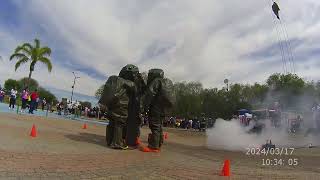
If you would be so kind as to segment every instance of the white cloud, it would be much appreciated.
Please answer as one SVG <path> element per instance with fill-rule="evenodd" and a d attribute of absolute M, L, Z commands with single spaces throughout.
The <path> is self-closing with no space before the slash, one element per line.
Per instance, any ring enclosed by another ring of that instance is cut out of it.
<path fill-rule="evenodd" d="M 164 0 L 160 1 L 150 0 L 109 0 L 105 1 L 99 0 L 92 1 L 80 0 L 75 3 L 70 1 L 56 0 L 45 1 L 39 0 L 17 2 L 17 6 L 23 8 L 25 17 L 20 17 L 27 23 L 40 25 L 44 31 L 46 42 L 61 50 L 78 64 L 93 69 L 102 74 L 108 75 L 117 74 L 122 66 L 128 63 L 137 64 L 143 72 L 154 67 L 163 68 L 168 76 L 174 80 L 201 81 L 206 86 L 222 86 L 224 78 L 229 78 L 231 82 L 247 82 L 262 81 L 272 73 L 282 71 L 280 49 L 276 56 L 266 57 L 257 60 L 245 55 L 259 51 L 277 42 L 277 31 L 275 30 L 274 17 L 271 11 L 271 2 L 264 0 L 259 1 L 253 0 L 236 1 L 232 0 Z M 318 48 L 319 41 L 317 39 L 320 28 L 320 2 L 313 0 L 300 1 L 296 0 L 284 0 L 280 2 L 281 13 L 290 38 L 299 39 L 300 44 L 294 49 L 294 53 L 303 54 Z M 50 76 L 43 70 L 35 72 L 35 77 L 39 78 L 40 82 L 51 84 L 62 89 L 69 89 L 72 78 L 69 71 L 66 67 L 62 67 L 57 64 Z M 320 76 L 316 73 L 318 66 L 314 65 L 315 58 L 302 60 L 296 59 L 299 75 L 313 78 L 318 80 Z M 79 85 L 79 92 L 92 95 L 95 89 L 103 82 L 87 76 L 83 71 Z M 2 73 L 6 72 L 10 75 L 14 74 L 5 69 Z M 308 66 L 309 70 L 305 70 L 304 66 Z M 62 59 L 53 59 L 60 62 Z"/>

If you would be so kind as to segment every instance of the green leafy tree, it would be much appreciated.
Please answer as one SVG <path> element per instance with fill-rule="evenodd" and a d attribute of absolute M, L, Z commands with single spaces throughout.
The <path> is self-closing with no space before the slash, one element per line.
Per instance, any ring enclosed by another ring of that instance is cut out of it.
<path fill-rule="evenodd" d="M 303 92 L 303 88 L 305 87 L 305 81 L 301 78 L 295 74 L 281 74 L 277 73 L 279 74 L 274 74 L 269 77 L 267 81 L 267 84 L 271 87 L 273 91 L 285 91 L 290 93 L 299 94 Z"/>
<path fill-rule="evenodd" d="M 4 86 L 5 89 L 8 93 L 11 89 L 15 88 L 16 90 L 21 89 L 19 82 L 13 79 L 9 79 L 5 81 Z"/>
<path fill-rule="evenodd" d="M 20 78 L 22 79 L 18 80 L 18 82 L 21 88 L 26 87 L 25 85 L 29 83 L 28 89 L 31 91 L 33 91 L 38 88 L 39 88 L 39 84 L 35 79 L 31 78 L 30 79 L 27 77 L 23 77 L 25 78 Z M 20 92 L 22 89 L 19 89 Z"/>
<path fill-rule="evenodd" d="M 48 103 L 52 103 L 50 102 L 56 103 L 57 101 L 57 100 L 56 96 L 49 91 L 41 87 L 39 87 L 38 90 L 39 97 L 42 99 L 45 98 L 47 102 Z"/>
<path fill-rule="evenodd" d="M 271 91 L 270 91 L 272 99 L 272 101 L 280 101 L 281 104 L 286 107 L 294 107 L 295 103 L 296 105 L 298 100 L 299 101 L 300 96 L 304 94 L 306 85 L 306 82 L 301 78 L 295 74 L 281 74 L 277 73 L 279 74 L 274 74 L 269 77 L 267 81 L 268 86 L 269 86 Z"/>
<path fill-rule="evenodd" d="M 23 64 L 30 63 L 28 80 L 26 84 L 24 84 L 24 88 L 29 86 L 29 82 L 31 78 L 32 74 L 35 69 L 35 66 L 39 61 L 47 66 L 49 72 L 51 72 L 52 68 L 51 60 L 49 58 L 51 54 L 51 50 L 48 46 L 42 47 L 40 45 L 40 41 L 37 39 L 34 40 L 34 46 L 29 43 L 25 43 L 17 47 L 14 52 L 10 57 L 10 61 L 14 59 L 18 59 L 15 65 L 15 71 Z"/>
<path fill-rule="evenodd" d="M 267 94 L 269 90 L 269 87 L 265 84 L 261 84 L 263 85 L 256 83 L 252 86 L 251 85 L 251 89 L 253 96 L 252 100 L 251 98 L 251 103 L 254 104 L 260 104 L 264 102 L 262 101 L 265 101 Z"/>
<path fill-rule="evenodd" d="M 95 95 L 96 100 L 97 99 L 101 99 L 100 98 L 102 94 L 104 89 L 104 85 L 102 85 L 96 90 Z"/>
<path fill-rule="evenodd" d="M 202 84 L 198 82 L 192 82 L 188 83 L 184 82 L 179 82 L 181 83 L 175 83 L 174 85 L 174 89 L 176 96 L 176 102 L 173 109 L 174 114 L 185 117 L 190 118 L 194 118 L 192 117 L 198 116 L 202 113 L 202 109 L 201 108 L 203 100 L 201 94 L 203 90 Z"/>

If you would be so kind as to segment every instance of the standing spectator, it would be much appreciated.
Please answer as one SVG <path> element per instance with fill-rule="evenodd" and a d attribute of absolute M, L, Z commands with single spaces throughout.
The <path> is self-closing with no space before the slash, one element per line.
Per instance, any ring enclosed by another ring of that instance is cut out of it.
<path fill-rule="evenodd" d="M 80 118 L 81 116 L 81 105 L 79 105 L 78 104 L 77 109 L 76 117 Z"/>
<path fill-rule="evenodd" d="M 63 105 L 64 114 L 66 117 L 69 113 L 68 106 L 69 108 L 69 102 L 68 104 L 69 100 L 65 101 L 61 101 L 63 102 L 62 106 Z"/>
<path fill-rule="evenodd" d="M 191 118 L 188 123 L 188 129 L 190 129 L 194 126 L 191 125 L 193 124 L 193 120 Z"/>
<path fill-rule="evenodd" d="M 5 92 L 1 89 L 0 90 L 0 102 L 3 102 L 4 96 L 5 96 Z"/>
<path fill-rule="evenodd" d="M 63 107 L 62 106 L 62 102 L 60 102 L 56 105 L 57 107 L 58 115 L 61 115 L 61 112 Z"/>
<path fill-rule="evenodd" d="M 65 115 L 69 114 L 69 113 L 72 113 L 72 102 L 70 100 L 67 100 L 67 105 L 64 108 L 67 109 L 67 114 L 65 113 Z M 65 112 L 66 112 L 66 111 Z"/>
<path fill-rule="evenodd" d="M 34 114 L 33 111 L 35 110 L 36 106 L 36 102 L 39 96 L 37 90 L 37 88 L 31 95 L 31 100 L 29 112 L 30 114 Z"/>
<path fill-rule="evenodd" d="M 12 89 L 11 90 L 10 97 L 9 108 L 10 110 L 12 108 L 13 110 L 16 102 L 17 90 L 16 91 L 15 87 Z"/>
<path fill-rule="evenodd" d="M 80 102 L 76 100 L 75 104 L 74 104 L 74 113 L 77 114 L 77 116 L 80 114 L 81 108 L 80 108 Z M 78 113 L 78 114 L 77 114 Z"/>
<path fill-rule="evenodd" d="M 27 105 L 30 111 L 31 105 L 31 96 L 29 92 L 28 94 L 28 98 Z"/>
<path fill-rule="evenodd" d="M 176 121 L 174 117 L 171 117 L 170 120 L 170 127 L 174 127 L 175 125 L 175 121 Z"/>
<path fill-rule="evenodd" d="M 40 99 L 39 96 L 38 96 L 36 100 L 35 106 L 34 110 L 37 111 Z"/>
<path fill-rule="evenodd" d="M 26 108 L 29 95 L 28 90 L 27 92 L 27 88 L 25 88 L 22 93 L 21 97 L 22 101 L 22 105 L 21 112 L 24 112 Z"/>
<path fill-rule="evenodd" d="M 45 98 L 43 98 L 42 103 L 42 111 L 44 111 L 44 107 L 46 106 L 46 102 L 47 103 Z"/>
<path fill-rule="evenodd" d="M 85 117 L 89 116 L 88 115 L 88 109 L 89 111 L 88 107 L 85 107 L 84 114 L 85 112 Z"/>

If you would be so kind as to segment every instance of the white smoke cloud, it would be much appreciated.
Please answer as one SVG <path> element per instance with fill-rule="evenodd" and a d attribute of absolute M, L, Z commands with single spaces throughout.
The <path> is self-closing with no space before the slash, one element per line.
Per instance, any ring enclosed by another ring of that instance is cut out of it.
<path fill-rule="evenodd" d="M 228 121 L 221 119 L 217 119 L 216 123 L 214 128 L 208 129 L 206 133 L 207 135 L 207 144 L 208 148 L 213 149 L 225 150 L 238 151 L 244 151 L 248 148 L 259 148 L 269 140 L 278 147 L 299 148 L 306 147 L 310 144 L 320 146 L 320 142 L 319 138 L 313 134 L 309 134 L 306 138 L 303 133 L 296 135 L 289 134 L 286 128 L 285 122 L 283 122 L 283 129 L 277 129 L 271 126 L 270 121 L 265 121 L 265 128 L 261 134 L 249 133 L 248 132 L 252 127 L 252 125 L 248 127 L 242 127 L 239 122 L 239 120 L 235 119 Z M 302 132 L 306 132 L 309 127 L 302 127 Z"/>
<path fill-rule="evenodd" d="M 250 123 L 246 128 L 242 126 L 239 119 L 233 119 L 229 121 L 221 119 L 217 119 L 214 128 L 207 130 L 207 147 L 214 149 L 218 149 L 240 151 L 244 151 L 248 148 L 257 147 L 261 147 L 268 140 L 272 140 L 272 143 L 276 145 L 276 147 L 301 148 L 307 148 L 309 144 L 320 147 L 320 132 L 316 134 L 316 114 L 311 110 L 315 103 L 320 103 L 319 99 L 315 99 L 316 95 L 307 89 L 298 96 L 290 94 L 289 92 L 280 92 L 278 91 L 274 92 L 270 88 L 262 104 L 262 109 L 267 109 L 276 101 L 280 103 L 281 109 L 281 124 L 279 128 L 274 128 L 271 124 L 271 119 L 260 119 L 257 121 L 265 126 L 260 134 L 254 133 L 247 133 L 253 128 L 254 124 Z M 289 133 L 289 120 L 295 119 L 298 115 L 302 118 L 302 122 L 298 131 L 295 134 Z M 292 100 L 290 104 L 282 103 L 280 100 L 285 97 L 290 98 L 290 95 Z"/>

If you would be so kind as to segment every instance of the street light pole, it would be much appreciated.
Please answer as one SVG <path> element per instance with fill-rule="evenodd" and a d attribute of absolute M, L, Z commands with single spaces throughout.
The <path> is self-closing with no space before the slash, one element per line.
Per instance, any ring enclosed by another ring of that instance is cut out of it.
<path fill-rule="evenodd" d="M 227 79 L 225 79 L 224 82 L 225 83 L 227 87 L 227 91 L 229 91 L 229 80 Z"/>
<path fill-rule="evenodd" d="M 81 77 L 77 77 L 74 72 L 72 72 L 74 76 L 74 79 L 72 89 L 71 102 L 72 103 L 73 96 L 74 88 L 76 80 L 77 79 Z"/>

